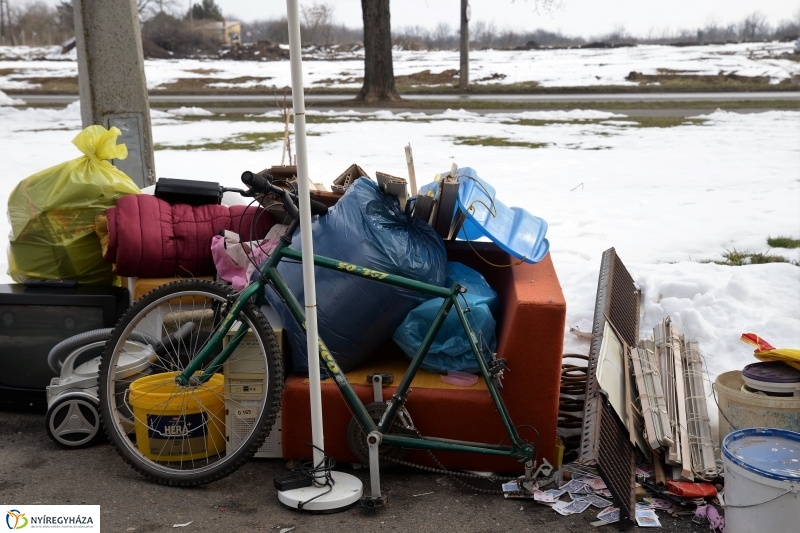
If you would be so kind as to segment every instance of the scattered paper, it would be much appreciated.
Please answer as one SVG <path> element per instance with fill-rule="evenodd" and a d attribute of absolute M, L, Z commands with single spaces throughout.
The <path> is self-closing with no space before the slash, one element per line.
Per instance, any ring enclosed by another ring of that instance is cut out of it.
<path fill-rule="evenodd" d="M 502 487 L 504 498 L 511 499 L 533 499 L 534 495 L 525 491 L 520 488 L 517 479 L 509 482 L 502 484 Z"/>
<path fill-rule="evenodd" d="M 649 501 L 651 508 L 656 509 L 670 510 L 675 506 L 672 502 L 666 499 L 662 498 L 652 497 L 647 497 L 642 501 Z"/>
<path fill-rule="evenodd" d="M 582 496 L 582 499 L 589 502 L 592 506 L 601 509 L 612 506 L 612 502 L 605 499 L 595 494 L 589 494 L 591 495 Z"/>
<path fill-rule="evenodd" d="M 571 505 L 571 502 L 557 501 L 551 508 L 562 515 L 567 516 L 573 513 L 566 510 L 567 506 Z"/>
<path fill-rule="evenodd" d="M 281 529 L 279 533 L 287 533 L 296 528 L 294 527 L 288 527 L 290 528 L 285 528 Z"/>
<path fill-rule="evenodd" d="M 565 492 L 565 491 L 558 489 L 550 489 L 542 492 L 549 494 L 555 498 L 556 500 L 562 496 Z"/>
<path fill-rule="evenodd" d="M 192 521 L 189 522 L 180 524 L 173 524 L 173 528 L 185 527 L 194 522 Z"/>
<path fill-rule="evenodd" d="M 583 481 L 594 491 L 607 490 L 607 487 L 605 483 L 602 479 L 587 479 Z"/>
<path fill-rule="evenodd" d="M 577 514 L 581 513 L 587 509 L 591 504 L 591 503 L 585 500 L 577 500 L 569 503 L 564 509 L 571 514 Z"/>
<path fill-rule="evenodd" d="M 597 518 L 607 523 L 614 523 L 619 521 L 620 516 L 620 512 L 619 508 L 614 507 L 610 507 L 605 509 L 597 514 Z"/>
<path fill-rule="evenodd" d="M 543 503 L 555 503 L 557 500 L 557 498 L 550 494 L 537 490 L 533 491 L 534 500 Z"/>
<path fill-rule="evenodd" d="M 572 493 L 576 493 L 580 492 L 585 491 L 586 487 L 587 487 L 586 483 L 574 480 L 572 480 L 558 488 L 561 490 Z"/>
<path fill-rule="evenodd" d="M 636 509 L 635 516 L 637 524 L 641 527 L 661 527 L 660 522 L 655 512 L 651 509 Z"/>

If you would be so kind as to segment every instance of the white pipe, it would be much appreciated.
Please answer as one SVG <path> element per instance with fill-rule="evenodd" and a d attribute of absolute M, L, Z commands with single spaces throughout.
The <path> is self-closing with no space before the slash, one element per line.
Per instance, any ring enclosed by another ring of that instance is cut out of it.
<path fill-rule="evenodd" d="M 308 162 L 307 155 L 305 109 L 304 100 L 298 0 L 287 0 L 287 6 L 292 86 L 292 95 L 295 133 L 297 175 L 298 179 L 302 262 L 305 305 L 312 434 L 312 443 L 317 447 L 313 451 L 313 461 L 315 466 L 319 466 L 325 458 L 320 450 L 324 450 L 320 380 L 316 295 L 313 258 L 313 243 L 311 227 Z"/>

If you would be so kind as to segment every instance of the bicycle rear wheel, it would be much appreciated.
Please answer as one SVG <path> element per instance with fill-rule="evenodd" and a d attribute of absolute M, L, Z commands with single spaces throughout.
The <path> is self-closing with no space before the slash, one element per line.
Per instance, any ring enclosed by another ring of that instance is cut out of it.
<path fill-rule="evenodd" d="M 120 455 L 135 469 L 147 477 L 162 484 L 188 486 L 206 483 L 228 476 L 254 455 L 271 430 L 280 407 L 283 379 L 281 354 L 272 328 L 259 309 L 251 301 L 246 304 L 221 345 L 216 347 L 195 376 L 210 366 L 213 359 L 243 326 L 249 329 L 228 359 L 204 384 L 194 378 L 189 385 L 179 385 L 175 378 L 208 343 L 227 315 L 235 294 L 231 288 L 204 280 L 187 280 L 172 283 L 153 290 L 134 304 L 121 319 L 106 344 L 99 372 L 100 413 L 105 431 Z M 132 351 L 127 343 L 135 330 L 163 341 L 164 347 L 150 345 L 141 351 Z"/>

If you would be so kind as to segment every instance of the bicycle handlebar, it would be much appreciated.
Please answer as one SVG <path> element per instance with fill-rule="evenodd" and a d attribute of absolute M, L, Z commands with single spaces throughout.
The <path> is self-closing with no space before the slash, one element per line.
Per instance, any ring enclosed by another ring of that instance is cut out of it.
<path fill-rule="evenodd" d="M 297 197 L 293 194 L 279 187 L 273 186 L 269 179 L 263 176 L 255 174 L 249 171 L 245 171 L 241 176 L 242 182 L 255 192 L 271 193 L 281 198 L 282 202 L 287 213 L 293 218 L 297 218 L 299 214 Z M 324 216 L 328 214 L 328 209 L 326 205 L 320 202 L 314 200 L 310 200 L 311 214 L 314 215 Z"/>

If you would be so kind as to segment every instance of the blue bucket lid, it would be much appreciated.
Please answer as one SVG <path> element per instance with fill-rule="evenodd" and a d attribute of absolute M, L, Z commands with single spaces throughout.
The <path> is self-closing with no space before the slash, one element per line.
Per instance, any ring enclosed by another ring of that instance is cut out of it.
<path fill-rule="evenodd" d="M 727 459 L 739 466 L 751 472 L 773 480 L 795 482 L 800 480 L 800 433 L 780 429 L 760 428 L 749 428 L 730 433 L 723 441 L 722 452 Z"/>

